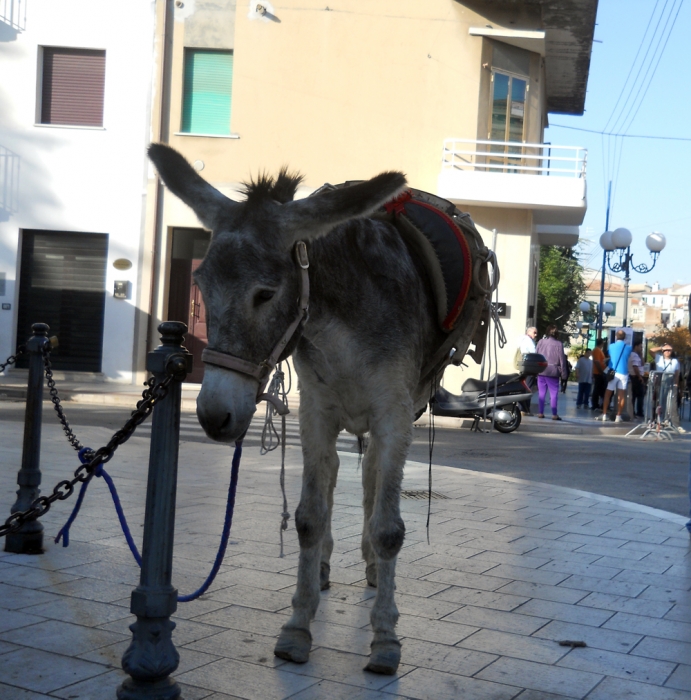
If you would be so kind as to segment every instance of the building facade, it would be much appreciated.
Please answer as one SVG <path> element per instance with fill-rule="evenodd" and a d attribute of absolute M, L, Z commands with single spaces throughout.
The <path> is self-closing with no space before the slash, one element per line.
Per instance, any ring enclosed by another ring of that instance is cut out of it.
<path fill-rule="evenodd" d="M 12 307 L 0 315 L 0 353 L 9 354 L 45 305 L 35 283 L 48 268 L 53 289 L 93 292 L 87 305 L 77 293 L 60 301 L 54 314 L 57 334 L 83 340 L 85 321 L 73 332 L 79 314 L 91 318 L 91 365 L 79 354 L 77 341 L 62 348 L 67 370 L 88 367 L 110 379 L 129 381 L 143 377 L 146 351 L 157 344 L 156 326 L 164 319 L 183 320 L 191 327 L 187 342 L 198 362 L 191 381 L 201 380 L 200 354 L 205 342 L 204 305 L 191 277 L 210 240 L 192 212 L 166 190 L 143 156 L 148 141 L 168 143 L 182 153 L 209 183 L 236 199 L 244 180 L 288 165 L 306 175 L 297 196 L 305 196 L 323 184 L 369 178 L 384 170 L 403 170 L 411 186 L 440 195 L 471 214 L 487 245 L 496 250 L 501 272 L 498 301 L 505 305 L 504 328 L 508 339 L 517 339 L 536 317 L 540 244 L 575 245 L 586 208 L 586 152 L 541 143 L 550 113 L 583 113 L 597 0 L 390 0 L 325 3 L 314 0 L 288 0 L 274 4 L 265 0 L 130 0 L 112 7 L 83 0 L 68 0 L 58 8 L 48 0 L 33 0 L 23 27 L 0 21 L 0 31 L 17 35 L 1 45 L 5 108 L 0 114 L 2 156 L 20 175 L 4 175 L 0 241 L 5 300 Z M 69 89 L 60 124 L 44 108 L 62 87 L 45 66 L 45 57 L 70 67 L 82 57 L 91 60 L 81 85 L 102 85 L 82 100 L 92 111 L 78 124 L 71 123 Z M 477 368 L 449 370 L 447 387 L 478 373 Z M 499 371 L 511 371 L 515 348 L 507 346 L 499 360 Z M 62 269 L 50 255 L 63 255 Z M 48 249 L 58 241 L 65 251 Z M 87 240 L 89 256 L 79 247 Z"/>
<path fill-rule="evenodd" d="M 540 244 L 575 245 L 586 208 L 585 153 L 580 149 L 561 149 L 541 143 L 549 112 L 582 114 L 597 2 L 460 2 L 449 0 L 325 3 L 314 0 L 287 0 L 279 4 L 241 0 L 195 0 L 180 4 L 160 3 L 158 21 L 169 41 L 157 54 L 163 83 L 154 108 L 153 136 L 178 149 L 219 191 L 236 198 L 241 182 L 262 171 L 274 173 L 286 164 L 306 175 L 299 197 L 325 184 L 368 178 L 384 170 L 402 170 L 413 187 L 441 195 L 472 215 L 487 245 L 496 249 L 501 273 L 499 300 L 507 306 L 503 323 L 508 338 L 518 337 L 535 318 Z M 162 189 L 154 173 L 150 175 L 147 205 L 147 248 L 157 251 L 147 270 L 152 282 L 141 285 L 140 307 L 152 309 L 149 340 L 159 319 L 185 319 L 192 331 L 191 345 L 197 357 L 204 342 L 204 311 L 190 276 L 210 240 L 189 209 Z M 500 359 L 499 370 L 511 371 L 515 348 L 507 348 Z M 446 373 L 452 387 L 462 378 L 458 369 Z"/>
<path fill-rule="evenodd" d="M 134 355 L 135 329 L 141 321 L 135 301 L 139 295 L 147 172 L 143 154 L 149 139 L 155 11 L 154 0 L 127 0 L 116 4 L 79 0 L 33 0 L 29 3 L 4 3 L 0 23 L 0 302 L 0 355 L 3 359 L 28 337 L 32 322 L 47 322 L 61 344 L 52 356 L 56 370 L 85 372 L 99 378 L 131 383 L 135 366 L 142 360 Z"/>

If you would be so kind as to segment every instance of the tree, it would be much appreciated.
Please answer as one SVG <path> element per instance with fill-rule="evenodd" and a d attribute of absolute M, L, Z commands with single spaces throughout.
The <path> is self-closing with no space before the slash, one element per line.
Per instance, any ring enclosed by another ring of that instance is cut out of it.
<path fill-rule="evenodd" d="M 667 343 L 672 347 L 677 356 L 683 358 L 691 351 L 691 334 L 687 326 L 669 328 L 659 327 L 655 333 L 650 339 L 650 347 L 658 347 Z"/>
<path fill-rule="evenodd" d="M 582 270 L 577 253 L 573 248 L 556 246 L 541 246 L 539 271 L 537 328 L 540 337 L 544 334 L 546 327 L 553 323 L 562 331 L 570 332 L 574 328 L 571 321 L 585 295 L 585 284 L 582 278 Z"/>

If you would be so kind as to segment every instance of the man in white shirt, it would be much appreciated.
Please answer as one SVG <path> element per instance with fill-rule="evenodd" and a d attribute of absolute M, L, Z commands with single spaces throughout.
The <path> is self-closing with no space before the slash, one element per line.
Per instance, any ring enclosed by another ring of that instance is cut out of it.
<path fill-rule="evenodd" d="M 537 338 L 538 332 L 536 327 L 528 327 L 525 334 L 520 340 L 518 349 L 521 355 L 535 353 L 536 351 L 536 346 L 535 339 Z M 521 403 L 523 415 L 531 415 L 530 407 L 531 401 L 527 400 Z M 529 376 L 525 378 L 526 385 L 532 390 L 536 380 L 534 376 Z"/>

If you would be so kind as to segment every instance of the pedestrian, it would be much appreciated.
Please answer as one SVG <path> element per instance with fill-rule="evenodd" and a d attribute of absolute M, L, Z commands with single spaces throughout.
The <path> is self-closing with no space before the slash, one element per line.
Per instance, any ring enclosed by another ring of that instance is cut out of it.
<path fill-rule="evenodd" d="M 559 379 L 568 377 L 563 344 L 556 337 L 558 328 L 553 323 L 547 327 L 545 337 L 538 341 L 536 351 L 545 357 L 548 364 L 545 370 L 537 377 L 538 387 L 539 409 L 538 418 L 544 418 L 544 409 L 546 393 L 549 389 L 552 415 L 552 420 L 562 420 L 558 414 Z"/>
<path fill-rule="evenodd" d="M 679 380 L 680 370 L 680 362 L 674 357 L 672 346 L 668 343 L 664 343 L 663 345 L 649 349 L 655 356 L 655 369 L 660 372 L 667 373 L 674 372 L 674 377 L 673 383 L 677 385 Z"/>
<path fill-rule="evenodd" d="M 593 371 L 593 382 L 591 400 L 591 404 L 592 410 L 597 410 L 601 408 L 606 388 L 605 369 L 605 355 L 603 349 L 604 341 L 601 337 L 596 340 L 595 348 L 592 353 Z"/>
<path fill-rule="evenodd" d="M 644 400 L 646 389 L 641 370 L 643 365 L 642 356 L 642 344 L 639 343 L 634 346 L 629 359 L 628 368 L 629 377 L 631 382 L 633 407 L 634 417 L 644 418 Z"/>
<path fill-rule="evenodd" d="M 616 333 L 616 342 L 610 346 L 609 351 L 610 358 L 607 366 L 614 370 L 614 376 L 607 385 L 604 399 L 602 415 L 596 420 L 608 421 L 607 413 L 612 395 L 616 392 L 617 410 L 615 422 L 623 422 L 622 413 L 626 403 L 626 393 L 629 378 L 628 369 L 628 360 L 633 348 L 626 343 L 626 333 L 620 329 Z"/>
<path fill-rule="evenodd" d="M 538 333 L 537 328 L 532 326 L 527 328 L 525 333 L 520 339 L 516 355 L 516 367 L 518 370 L 518 363 L 524 354 L 536 353 L 535 339 Z M 532 415 L 531 410 L 531 399 L 527 399 L 521 403 L 521 408 L 523 416 L 528 416 Z M 534 376 L 530 375 L 523 380 L 532 393 L 536 380 Z"/>
<path fill-rule="evenodd" d="M 578 382 L 578 391 L 576 409 L 583 407 L 587 409 L 591 391 L 593 371 L 592 352 L 590 349 L 586 349 L 584 353 L 581 355 L 576 364 L 576 378 Z"/>
<path fill-rule="evenodd" d="M 565 360 L 567 371 L 566 377 L 562 377 L 560 383 L 560 387 L 561 393 L 565 394 L 567 387 L 568 383 L 568 379 L 573 369 L 573 367 L 569 361 L 565 354 L 564 360 Z"/>

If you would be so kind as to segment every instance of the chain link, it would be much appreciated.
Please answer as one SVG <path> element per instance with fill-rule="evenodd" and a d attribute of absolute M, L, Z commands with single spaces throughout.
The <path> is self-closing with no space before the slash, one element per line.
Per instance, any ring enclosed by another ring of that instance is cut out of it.
<path fill-rule="evenodd" d="M 47 343 L 42 349 L 45 374 L 50 395 L 56 413 L 69 443 L 77 452 L 84 448 L 72 430 L 62 408 L 61 402 L 53 375 L 50 359 L 51 345 Z"/>
<path fill-rule="evenodd" d="M 9 356 L 5 362 L 6 363 L 0 363 L 0 373 L 4 372 L 5 368 L 10 365 L 14 364 L 18 358 L 25 354 L 26 350 L 26 345 L 19 345 L 15 353 L 15 354 Z"/>
<path fill-rule="evenodd" d="M 37 519 L 46 513 L 56 500 L 65 500 L 71 496 L 77 483 L 88 481 L 99 466 L 109 461 L 118 447 L 129 439 L 138 427 L 152 412 L 155 405 L 167 395 L 169 386 L 176 378 L 176 374 L 171 371 L 162 382 L 156 384 L 154 376 L 145 382 L 146 389 L 142 392 L 142 399 L 137 403 L 136 408 L 122 428 L 115 432 L 110 441 L 91 455 L 88 462 L 79 466 L 75 471 L 72 479 L 60 481 L 49 496 L 39 496 L 26 511 L 14 513 L 7 518 L 4 524 L 0 526 L 0 537 L 19 530 L 26 522 Z M 66 433 L 71 431 L 65 419 L 63 426 Z"/>

